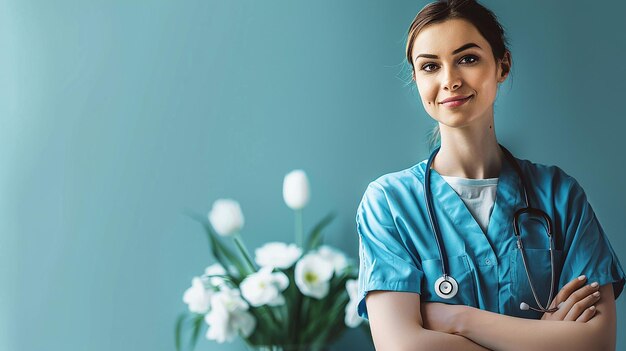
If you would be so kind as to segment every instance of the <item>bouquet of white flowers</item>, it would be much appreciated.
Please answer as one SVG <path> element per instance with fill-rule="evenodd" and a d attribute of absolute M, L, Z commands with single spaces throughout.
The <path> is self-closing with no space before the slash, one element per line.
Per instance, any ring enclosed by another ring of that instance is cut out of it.
<path fill-rule="evenodd" d="M 217 199 L 207 217 L 193 214 L 193 218 L 202 223 L 208 235 L 212 254 L 218 262 L 207 267 L 202 275 L 192 279 L 192 285 L 183 293 L 183 300 L 188 306 L 188 310 L 180 315 L 176 323 L 175 334 L 177 350 L 181 350 L 184 329 L 191 329 L 189 344 L 193 350 L 203 325 L 207 325 L 206 338 L 221 343 L 234 340 L 239 334 L 249 347 L 260 350 L 319 350 L 336 340 L 348 327 L 353 328 L 361 325 L 369 337 L 369 326 L 356 314 L 358 302 L 356 280 L 358 273 L 358 266 L 342 252 L 330 246 L 322 244 L 321 230 L 332 221 L 334 214 L 329 214 L 311 230 L 303 247 L 302 211 L 309 199 L 309 184 L 306 174 L 301 170 L 294 170 L 285 176 L 283 184 L 283 196 L 285 203 L 295 211 L 296 243 L 270 242 L 255 250 L 254 261 L 243 243 L 239 233 L 245 221 L 239 204 L 231 199 Z M 225 238 L 232 238 L 236 252 L 227 246 Z"/>

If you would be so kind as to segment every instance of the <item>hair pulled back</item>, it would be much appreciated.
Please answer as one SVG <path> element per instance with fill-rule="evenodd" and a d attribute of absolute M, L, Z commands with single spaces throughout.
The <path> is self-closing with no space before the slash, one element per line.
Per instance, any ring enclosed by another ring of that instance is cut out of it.
<path fill-rule="evenodd" d="M 440 23 L 450 19 L 463 19 L 473 24 L 490 45 L 495 61 L 502 60 L 509 49 L 508 40 L 505 36 L 504 31 L 495 14 L 475 0 L 440 0 L 428 4 L 420 10 L 412 22 L 409 28 L 406 46 L 406 57 L 408 62 L 411 66 L 413 80 L 415 76 L 415 70 L 411 55 L 414 43 L 416 38 L 422 29 L 429 24 Z M 440 144 L 440 138 L 439 127 L 438 125 L 432 130 L 429 143 L 431 150 Z"/>

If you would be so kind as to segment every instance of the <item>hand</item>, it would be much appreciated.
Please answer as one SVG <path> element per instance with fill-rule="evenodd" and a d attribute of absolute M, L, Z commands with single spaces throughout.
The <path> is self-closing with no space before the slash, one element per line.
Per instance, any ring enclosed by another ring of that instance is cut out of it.
<path fill-rule="evenodd" d="M 594 305 L 600 298 L 599 286 L 585 285 L 586 277 L 582 280 L 576 278 L 566 284 L 556 296 L 549 308 L 557 307 L 562 302 L 559 310 L 553 313 L 545 312 L 540 320 L 558 320 L 584 322 L 589 321 L 595 314 L 596 310 Z M 597 292 L 597 296 L 593 295 Z"/>
<path fill-rule="evenodd" d="M 420 301 L 420 307 L 423 324 L 423 328 L 436 331 L 443 332 L 450 334 L 456 334 L 458 329 L 456 325 L 456 318 L 463 309 L 467 306 L 461 305 L 453 305 L 436 302 L 428 302 Z"/>

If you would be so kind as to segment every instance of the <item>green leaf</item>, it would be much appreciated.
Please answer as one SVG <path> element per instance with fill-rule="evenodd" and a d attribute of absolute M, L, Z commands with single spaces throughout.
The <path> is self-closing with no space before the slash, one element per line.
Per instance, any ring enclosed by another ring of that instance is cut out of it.
<path fill-rule="evenodd" d="M 288 331 L 290 336 L 289 341 L 290 339 L 291 344 L 296 344 L 299 342 L 298 337 L 301 329 L 299 320 L 300 318 L 301 308 L 303 304 L 303 296 L 295 283 L 294 273 L 295 267 L 291 267 L 285 271 L 289 279 L 290 284 L 287 290 L 289 298 L 287 301 L 288 305 L 289 313 L 288 324 L 289 322 Z"/>
<path fill-rule="evenodd" d="M 324 325 L 320 325 L 320 331 L 316 339 L 317 342 L 325 343 L 329 343 L 329 335 L 332 331 L 337 330 L 345 330 L 346 327 L 344 318 L 345 316 L 345 308 L 349 300 L 348 293 L 342 296 L 337 298 L 334 306 L 329 309 L 327 314 L 329 323 Z"/>
<path fill-rule="evenodd" d="M 303 329 L 303 340 L 310 342 L 320 342 L 324 343 L 327 335 L 337 322 L 338 317 L 342 314 L 349 299 L 347 292 L 335 298 L 333 305 L 328 309 L 324 308 L 324 309 L 319 308 L 322 312 L 322 314 L 316 316 L 308 321 L 308 325 Z M 324 298 L 329 300 L 329 297 Z"/>
<path fill-rule="evenodd" d="M 241 255 L 244 259 L 246 261 L 248 268 L 248 272 L 247 270 L 246 275 L 249 274 L 256 272 L 256 268 L 251 258 L 248 253 L 248 251 L 242 241 L 236 236 L 234 240 L 238 249 Z"/>
<path fill-rule="evenodd" d="M 195 348 L 202 325 L 202 323 L 204 319 L 204 315 L 199 314 L 195 317 L 193 329 L 192 334 L 192 338 L 190 343 L 191 345 L 191 351 Z"/>
<path fill-rule="evenodd" d="M 175 329 L 175 345 L 177 351 L 181 351 L 183 342 L 183 334 L 185 327 L 185 323 L 191 323 L 193 328 L 191 337 L 189 341 L 190 348 L 192 351 L 195 347 L 202 325 L 204 318 L 204 314 L 191 314 L 184 312 L 179 315 L 177 319 Z"/>
<path fill-rule="evenodd" d="M 269 337 L 269 340 L 265 340 L 266 343 L 270 343 L 280 338 L 281 329 L 279 325 L 272 319 L 271 312 L 269 309 L 269 306 L 265 305 L 249 309 L 249 311 L 254 317 L 257 321 L 257 326 L 254 333 L 256 334 L 259 333 L 265 337 Z"/>
<path fill-rule="evenodd" d="M 212 254 L 223 267 L 230 273 L 230 266 L 234 266 L 237 271 L 240 275 L 242 277 L 246 275 L 246 271 L 234 253 L 225 246 L 218 238 L 216 233 L 214 233 L 207 219 L 203 216 L 197 213 L 189 211 L 186 214 L 191 218 L 199 222 L 204 228 L 207 234 L 210 243 L 210 247 Z"/>
<path fill-rule="evenodd" d="M 177 319 L 175 326 L 175 343 L 176 349 L 177 351 L 181 351 L 181 336 L 183 323 L 187 316 L 187 312 L 182 312 Z"/>
<path fill-rule="evenodd" d="M 312 298 L 308 296 L 302 295 L 300 307 L 297 320 L 298 326 L 297 332 L 299 339 L 296 341 L 299 343 L 306 343 L 308 339 L 306 338 L 308 330 L 311 329 L 313 322 L 309 313 L 310 311 L 310 303 L 312 302 Z"/>
<path fill-rule="evenodd" d="M 336 215 L 336 212 L 331 212 L 318 223 L 312 230 L 308 237 L 307 242 L 305 246 L 305 252 L 319 247 L 321 243 L 321 233 L 324 228 L 333 220 Z"/>
<path fill-rule="evenodd" d="M 333 292 L 344 289 L 347 281 L 348 280 L 351 273 L 348 269 L 342 271 L 339 275 L 335 275 L 332 277 L 330 290 Z"/>

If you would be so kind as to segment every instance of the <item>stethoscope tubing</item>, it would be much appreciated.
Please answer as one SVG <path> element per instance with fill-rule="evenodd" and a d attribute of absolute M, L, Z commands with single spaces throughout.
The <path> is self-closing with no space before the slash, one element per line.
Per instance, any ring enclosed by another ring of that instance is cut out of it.
<path fill-rule="evenodd" d="M 505 156 L 513 166 L 521 182 L 525 207 L 516 211 L 513 218 L 514 234 L 517 240 L 517 246 L 520 251 L 525 270 L 532 293 L 536 303 L 539 308 L 535 308 L 530 306 L 523 301 L 519 307 L 524 310 L 529 309 L 540 312 L 555 312 L 559 308 L 547 308 L 551 305 L 554 288 L 554 282 L 555 278 L 554 267 L 554 241 L 552 233 L 552 222 L 550 218 L 546 213 L 539 209 L 530 207 L 525 178 L 519 165 L 511 153 L 502 145 L 498 144 L 502 150 Z M 539 301 L 528 268 L 523 245 L 520 234 L 518 217 L 526 213 L 533 214 L 544 218 L 547 226 L 547 234 L 549 237 L 550 246 L 551 276 L 551 285 L 550 292 L 547 304 L 545 308 Z M 447 298 L 453 297 L 456 293 L 458 285 L 454 278 L 448 274 L 449 270 L 447 255 L 444 255 L 445 248 L 442 240 L 441 233 L 438 221 L 434 213 L 434 208 L 431 189 L 430 188 L 430 174 L 431 166 L 435 156 L 440 149 L 440 145 L 431 154 L 426 165 L 424 187 L 425 198 L 426 206 L 431 227 L 434 235 L 442 265 L 442 277 L 435 284 L 435 290 L 440 297 Z M 448 283 L 447 287 L 453 286 L 452 290 L 450 294 L 442 293 L 442 287 L 444 283 Z"/>
<path fill-rule="evenodd" d="M 430 223 L 434 233 L 435 239 L 441 260 L 442 264 L 442 275 L 444 279 L 448 277 L 447 271 L 449 271 L 448 266 L 447 255 L 444 255 L 444 246 L 441 238 L 439 225 L 435 215 L 434 214 L 434 207 L 433 203 L 432 194 L 430 190 L 430 171 L 431 165 L 435 155 L 439 151 L 440 147 L 437 147 L 431 154 L 428 160 L 426 167 L 426 172 L 424 186 L 425 190 L 426 206 L 429 218 Z"/>

